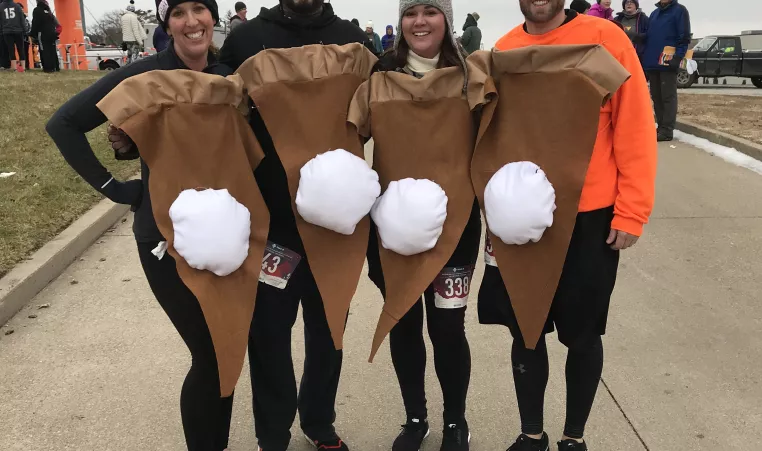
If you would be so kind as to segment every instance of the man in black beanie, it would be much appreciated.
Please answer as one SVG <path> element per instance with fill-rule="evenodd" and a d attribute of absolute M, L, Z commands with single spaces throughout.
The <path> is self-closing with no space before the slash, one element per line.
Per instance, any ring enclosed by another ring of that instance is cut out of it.
<path fill-rule="evenodd" d="M 591 7 L 590 3 L 584 0 L 573 0 L 570 5 L 570 9 L 575 11 L 580 14 L 586 14 Z"/>
<path fill-rule="evenodd" d="M 285 171 L 261 116 L 255 107 L 251 109 L 250 124 L 266 156 L 254 173 L 271 216 L 268 240 L 301 259 L 304 270 L 294 272 L 288 280 L 288 289 L 278 289 L 261 282 L 259 286 L 249 342 L 249 356 L 253 390 L 253 403 L 256 433 L 261 451 L 287 451 L 291 436 L 290 431 L 298 409 L 302 431 L 318 449 L 347 451 L 348 447 L 337 435 L 333 426 L 335 415 L 334 409 L 343 358 L 343 352 L 335 349 L 324 311 L 323 301 L 319 296 L 311 271 L 306 263 L 304 246 L 297 230 Z M 246 60 L 264 49 L 291 48 L 314 44 L 336 44 L 361 43 L 373 51 L 363 30 L 350 22 L 336 16 L 331 5 L 323 0 L 280 0 L 279 4 L 269 9 L 263 7 L 258 16 L 239 26 L 226 40 L 220 52 L 220 62 L 236 70 Z M 305 330 L 305 366 L 298 393 L 291 355 L 291 334 L 301 303 Z"/>
<path fill-rule="evenodd" d="M 231 32 L 235 29 L 242 24 L 246 22 L 247 8 L 245 3 L 238 1 L 235 5 L 235 10 L 236 14 L 230 18 L 230 30 Z"/>

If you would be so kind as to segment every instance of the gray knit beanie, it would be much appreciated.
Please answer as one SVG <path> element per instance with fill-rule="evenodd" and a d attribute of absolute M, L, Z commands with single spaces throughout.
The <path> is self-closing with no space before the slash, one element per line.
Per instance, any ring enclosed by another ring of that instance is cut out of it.
<path fill-rule="evenodd" d="M 412 7 L 420 5 L 427 5 L 432 6 L 438 9 L 445 15 L 447 27 L 446 33 L 448 33 L 454 48 L 458 54 L 462 64 L 464 71 L 466 70 L 465 53 L 461 45 L 456 38 L 454 34 L 454 26 L 453 28 L 454 18 L 452 4 L 452 0 L 400 0 L 399 7 L 399 14 L 398 31 L 393 50 L 397 51 L 401 39 L 404 39 L 402 31 L 402 19 L 405 12 Z"/>

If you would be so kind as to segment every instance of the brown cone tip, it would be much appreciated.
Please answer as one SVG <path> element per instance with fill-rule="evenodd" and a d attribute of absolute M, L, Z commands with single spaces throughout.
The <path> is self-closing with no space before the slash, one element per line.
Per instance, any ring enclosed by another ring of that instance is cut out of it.
<path fill-rule="evenodd" d="M 395 319 L 384 310 L 381 314 L 379 318 L 375 334 L 373 340 L 371 353 L 369 359 L 369 363 L 373 363 L 373 360 L 385 338 L 399 321 Z"/>

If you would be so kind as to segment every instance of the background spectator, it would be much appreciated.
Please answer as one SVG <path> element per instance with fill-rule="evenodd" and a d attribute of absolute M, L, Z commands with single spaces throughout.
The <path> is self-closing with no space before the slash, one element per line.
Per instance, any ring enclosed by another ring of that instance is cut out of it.
<path fill-rule="evenodd" d="M 592 6 L 587 14 L 589 15 L 598 17 L 610 20 L 613 19 L 613 10 L 611 7 L 612 0 L 597 0 L 597 3 Z"/>
<path fill-rule="evenodd" d="M 396 37 L 394 33 L 394 29 L 393 25 L 388 25 L 386 28 L 386 34 L 381 38 L 383 51 L 385 51 L 392 47 L 393 47 Z"/>
<path fill-rule="evenodd" d="M 153 46 L 157 52 L 161 52 L 167 48 L 171 40 L 170 36 L 166 32 L 160 25 L 154 30 L 153 39 Z"/>
<path fill-rule="evenodd" d="M 573 0 L 570 5 L 570 9 L 576 11 L 577 13 L 586 15 L 591 8 L 591 4 L 585 0 Z"/>
<path fill-rule="evenodd" d="M 463 27 L 464 34 L 461 36 L 460 41 L 466 52 L 469 54 L 481 49 L 482 33 L 477 24 L 481 16 L 475 12 L 467 15 L 467 18 Z"/>
<path fill-rule="evenodd" d="M 231 17 L 229 26 L 231 32 L 237 27 L 242 24 L 246 22 L 247 18 L 247 7 L 245 3 L 238 1 L 235 5 L 235 10 L 236 14 L 232 17 Z"/>
<path fill-rule="evenodd" d="M 383 48 L 380 36 L 374 32 L 374 25 L 372 21 L 368 21 L 366 25 L 366 33 L 369 39 L 373 44 L 374 49 L 376 54 L 379 55 L 383 52 Z"/>
<path fill-rule="evenodd" d="M 689 11 L 676 0 L 660 0 L 650 17 L 642 63 L 650 82 L 650 89 L 658 126 L 657 137 L 658 141 L 672 141 L 678 107 L 677 84 L 677 73 L 679 66 L 687 51 L 692 38 Z"/>
<path fill-rule="evenodd" d="M 50 8 L 47 0 L 37 0 L 37 5 L 33 12 L 32 29 L 31 34 L 34 39 L 38 40 L 40 47 L 40 55 L 43 71 L 48 73 L 55 72 L 60 70 L 60 65 L 56 45 L 58 38 L 58 34 L 56 28 L 58 23 Z"/>
<path fill-rule="evenodd" d="M 126 7 L 126 11 L 121 20 L 122 30 L 123 50 L 127 51 L 129 62 L 133 62 L 143 50 L 143 45 L 146 38 L 146 32 L 136 13 L 136 9 L 134 5 L 134 0 L 130 0 L 130 5 Z"/>
<path fill-rule="evenodd" d="M 649 25 L 649 17 L 640 9 L 639 0 L 623 0 L 623 10 L 615 17 L 614 21 L 622 25 L 623 29 L 635 46 L 639 58 L 643 63 L 643 54 L 645 50 L 645 40 Z"/>
<path fill-rule="evenodd" d="M 5 0 L 0 3 L 0 32 L 4 40 L 3 44 L 8 48 L 8 52 L 11 62 L 10 69 L 20 72 L 24 72 L 25 68 L 26 58 L 24 54 L 24 37 L 26 18 L 20 4 L 14 2 L 14 0 Z"/>

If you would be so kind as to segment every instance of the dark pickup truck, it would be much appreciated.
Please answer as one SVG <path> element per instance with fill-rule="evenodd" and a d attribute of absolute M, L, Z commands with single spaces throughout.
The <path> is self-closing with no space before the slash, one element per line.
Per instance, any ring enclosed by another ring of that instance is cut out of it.
<path fill-rule="evenodd" d="M 693 59 L 697 64 L 697 71 L 692 75 L 682 69 L 678 74 L 678 87 L 683 88 L 689 88 L 701 78 L 713 78 L 732 77 L 749 78 L 754 86 L 762 89 L 762 36 L 756 35 L 743 36 L 713 36 L 705 37 L 693 47 Z M 747 46 L 744 51 L 744 43 Z"/>

